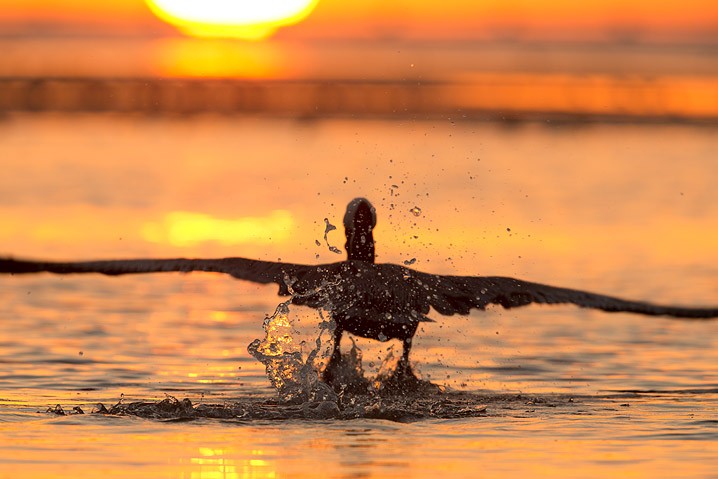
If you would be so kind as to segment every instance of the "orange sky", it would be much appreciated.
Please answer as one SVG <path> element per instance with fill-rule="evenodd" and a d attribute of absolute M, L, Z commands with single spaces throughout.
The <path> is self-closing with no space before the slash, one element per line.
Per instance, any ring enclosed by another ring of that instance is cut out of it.
<path fill-rule="evenodd" d="M 285 28 L 280 33 L 280 38 L 334 38 L 338 37 L 361 38 L 419 38 L 428 39 L 497 38 L 604 39 L 608 38 L 711 42 L 718 41 L 718 3 L 712 0 L 663 1 L 659 0 L 586 0 L 579 2 L 568 0 L 529 1 L 525 0 L 450 0 L 439 2 L 432 0 L 409 0 L 347 2 L 343 0 L 321 0 L 315 11 L 300 25 Z M 75 32 L 152 33 L 173 31 L 154 18 L 142 0 L 4 0 L 0 16 L 0 34 L 63 31 Z"/>

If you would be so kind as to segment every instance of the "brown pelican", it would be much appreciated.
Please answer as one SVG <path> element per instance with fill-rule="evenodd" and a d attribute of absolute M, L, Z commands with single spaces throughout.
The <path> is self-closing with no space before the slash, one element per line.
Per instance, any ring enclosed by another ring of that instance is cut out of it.
<path fill-rule="evenodd" d="M 234 278 L 260 283 L 278 283 L 280 295 L 291 295 L 292 303 L 327 310 L 335 322 L 333 353 L 323 374 L 324 380 L 331 383 L 340 360 L 340 341 L 344 330 L 362 337 L 383 341 L 397 338 L 403 342 L 403 352 L 395 374 L 400 378 L 415 379 L 409 363 L 412 340 L 420 323 L 431 320 L 426 316 L 432 308 L 441 315 L 468 314 L 472 308 L 482 310 L 492 303 L 511 308 L 536 303 L 550 304 L 571 303 L 580 307 L 597 309 L 609 312 L 627 312 L 647 315 L 694 319 L 718 318 L 718 308 L 695 308 L 658 305 L 565 288 L 550 286 L 506 277 L 434 275 L 393 264 L 376 264 L 373 230 L 376 224 L 376 211 L 368 200 L 359 197 L 349 203 L 344 219 L 347 259 L 336 264 L 308 265 L 256 260 L 237 257 L 214 259 L 146 259 L 63 262 L 31 261 L 0 257 L 0 273 L 19 274 L 46 272 L 59 274 L 94 273 L 113 275 L 166 272 L 208 271 L 228 274 Z"/>

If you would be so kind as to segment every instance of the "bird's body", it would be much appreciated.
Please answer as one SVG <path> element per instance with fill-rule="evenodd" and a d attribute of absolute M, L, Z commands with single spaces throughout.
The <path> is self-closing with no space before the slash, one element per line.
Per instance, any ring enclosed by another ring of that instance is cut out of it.
<path fill-rule="evenodd" d="M 497 304 L 509 309 L 534 303 L 553 304 L 564 303 L 611 312 L 627 312 L 655 316 L 659 315 L 688 319 L 708 319 L 718 317 L 718 308 L 693 308 L 655 305 L 651 303 L 625 300 L 609 296 L 502 277 L 436 275 L 417 271 L 400 265 L 374 263 L 374 244 L 372 230 L 376 223 L 375 210 L 367 200 L 358 198 L 349 203 L 344 221 L 348 259 L 340 262 L 320 265 L 308 265 L 235 258 L 207 259 L 149 259 L 72 262 L 48 262 L 7 259 L 0 259 L 0 273 L 19 274 L 46 272 L 61 274 L 94 273 L 113 275 L 166 272 L 208 271 L 229 274 L 235 278 L 260 283 L 278 283 L 280 295 L 292 295 L 292 303 L 323 309 L 329 312 L 336 324 L 334 350 L 324 376 L 326 380 L 332 381 L 332 371 L 341 358 L 339 344 L 344 331 L 375 340 L 400 339 L 404 348 L 398 371 L 413 378 L 408 359 L 412 340 L 420 323 L 431 320 L 426 316 L 431 308 L 443 315 L 468 314 L 471 309 L 484 309 L 491 304 Z"/>

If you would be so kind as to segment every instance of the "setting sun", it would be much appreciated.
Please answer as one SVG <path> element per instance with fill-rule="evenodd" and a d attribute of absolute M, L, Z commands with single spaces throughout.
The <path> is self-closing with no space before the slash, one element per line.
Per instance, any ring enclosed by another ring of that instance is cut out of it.
<path fill-rule="evenodd" d="M 184 32 L 193 36 L 210 37 L 241 38 L 251 40 L 260 40 L 273 34 L 277 28 L 296 23 L 304 19 L 316 6 L 319 0 L 277 0 L 270 2 L 250 2 L 246 1 L 230 2 L 223 0 L 207 0 L 200 2 L 189 0 L 146 0 L 148 7 L 161 19 L 177 27 Z"/>

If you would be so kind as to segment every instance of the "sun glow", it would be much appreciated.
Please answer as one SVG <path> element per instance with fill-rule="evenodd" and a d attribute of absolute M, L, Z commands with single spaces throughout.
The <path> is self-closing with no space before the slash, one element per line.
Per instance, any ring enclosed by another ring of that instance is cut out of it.
<path fill-rule="evenodd" d="M 261 40 L 273 34 L 277 28 L 297 23 L 305 18 L 312 12 L 319 0 L 274 0 L 266 2 L 249 1 L 205 0 L 201 2 L 194 0 L 145 0 L 153 13 L 164 21 L 173 25 L 189 35 L 203 37 L 241 38 L 251 40 Z"/>
<path fill-rule="evenodd" d="M 180 247 L 190 246 L 204 242 L 212 241 L 227 245 L 251 243 L 264 244 L 283 241 L 290 237 L 294 222 L 290 213 L 283 210 L 276 210 L 266 217 L 246 217 L 235 219 L 219 219 L 205 214 L 182 211 L 171 212 L 166 215 L 161 223 L 150 222 L 144 225 L 142 229 L 142 235 L 145 240 L 157 243 L 167 243 Z"/>

